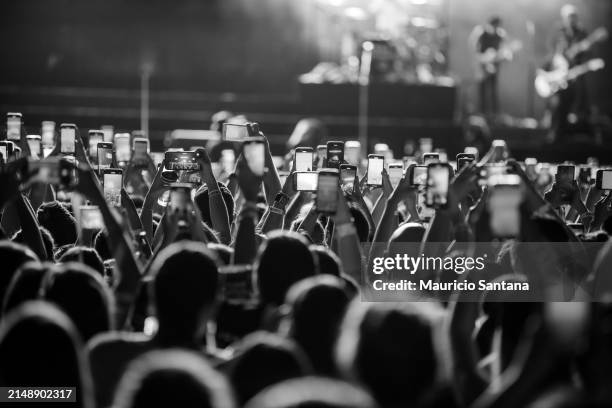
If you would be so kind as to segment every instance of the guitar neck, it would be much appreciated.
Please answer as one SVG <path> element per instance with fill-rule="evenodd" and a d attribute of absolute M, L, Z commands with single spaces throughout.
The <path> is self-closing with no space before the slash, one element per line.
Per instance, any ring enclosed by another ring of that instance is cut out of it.
<path fill-rule="evenodd" d="M 588 63 L 586 63 L 574 67 L 569 70 L 567 74 L 567 80 L 571 81 L 577 78 L 582 75 L 586 74 L 592 70 L 589 66 Z"/>

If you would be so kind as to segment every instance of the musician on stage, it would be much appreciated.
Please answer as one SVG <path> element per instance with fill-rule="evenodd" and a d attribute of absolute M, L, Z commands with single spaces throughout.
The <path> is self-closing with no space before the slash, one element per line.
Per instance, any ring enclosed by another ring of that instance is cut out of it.
<path fill-rule="evenodd" d="M 561 9 L 561 27 L 555 37 L 553 47 L 554 52 L 553 57 L 548 63 L 550 69 L 569 69 L 586 61 L 588 50 L 575 47 L 588 37 L 588 33 L 581 24 L 577 10 L 573 5 L 566 4 Z M 551 131 L 549 139 L 553 140 L 557 136 L 567 133 L 569 122 L 568 117 L 571 113 L 575 113 L 578 119 L 588 119 L 590 107 L 587 88 L 586 76 L 581 76 L 568 83 L 567 87 L 558 92 L 550 101 L 549 105 L 551 110 Z"/>

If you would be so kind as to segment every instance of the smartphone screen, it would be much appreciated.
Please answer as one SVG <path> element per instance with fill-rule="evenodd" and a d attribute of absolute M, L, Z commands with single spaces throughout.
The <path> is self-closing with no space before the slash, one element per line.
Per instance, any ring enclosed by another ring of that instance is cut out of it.
<path fill-rule="evenodd" d="M 121 196 L 122 182 L 123 174 L 121 169 L 105 169 L 103 172 L 103 187 L 104 195 L 106 200 L 109 204 L 117 207 L 121 207 Z"/>
<path fill-rule="evenodd" d="M 7 119 L 6 123 L 7 129 L 7 140 L 20 140 L 21 136 L 22 117 L 21 113 L 16 113 L 12 112 L 7 114 Z"/>
<path fill-rule="evenodd" d="M 428 153 L 432 152 L 433 148 L 433 140 L 430 138 L 420 138 L 419 141 L 420 151 L 423 153 Z"/>
<path fill-rule="evenodd" d="M 43 121 L 41 125 L 41 131 L 42 143 L 44 148 L 52 148 L 55 144 L 55 122 L 51 121 Z"/>
<path fill-rule="evenodd" d="M 428 153 L 423 155 L 423 165 L 427 165 L 431 163 L 435 163 L 440 162 L 440 158 L 438 153 Z"/>
<path fill-rule="evenodd" d="M 331 141 L 327 143 L 327 166 L 330 168 L 339 168 L 340 164 L 344 161 L 344 142 L 336 141 Z"/>
<path fill-rule="evenodd" d="M 134 154 L 137 156 L 145 156 L 148 154 L 149 150 L 149 140 L 145 138 L 135 138 L 133 142 L 133 146 Z"/>
<path fill-rule="evenodd" d="M 104 142 L 111 143 L 114 141 L 114 127 L 110 125 L 103 125 L 105 126 L 101 126 L 100 130 L 101 130 L 103 134 Z"/>
<path fill-rule="evenodd" d="M 359 141 L 355 141 L 351 140 L 346 142 L 344 146 L 344 158 L 348 164 L 355 165 L 359 165 L 361 153 L 361 145 Z"/>
<path fill-rule="evenodd" d="M 515 185 L 501 185 L 493 186 L 490 191 L 490 196 L 488 202 L 488 206 L 490 217 L 490 226 L 491 230 L 496 237 L 503 237 L 505 238 L 518 236 L 520 228 L 520 214 L 519 207 L 521 199 L 521 194 L 518 183 Z"/>
<path fill-rule="evenodd" d="M 444 207 L 447 203 L 451 171 L 449 166 L 441 163 L 434 163 L 427 166 L 427 180 L 426 201 L 426 205 L 430 207 Z"/>
<path fill-rule="evenodd" d="M 354 191 L 354 185 L 356 173 L 356 167 L 357 166 L 353 165 L 344 164 L 340 166 L 340 177 L 344 190 L 351 195 Z"/>
<path fill-rule="evenodd" d="M 317 168 L 319 168 L 319 169 L 324 167 L 324 162 L 327 156 L 327 146 L 325 145 L 318 145 L 317 148 Z"/>
<path fill-rule="evenodd" d="M 612 169 L 601 169 L 597 171 L 596 178 L 596 186 L 601 190 L 612 190 Z"/>
<path fill-rule="evenodd" d="M 314 172 L 297 172 L 295 176 L 296 190 L 299 191 L 304 191 L 313 192 L 317 190 L 318 173 Z"/>
<path fill-rule="evenodd" d="M 295 171 L 298 172 L 312 171 L 313 163 L 313 153 L 312 149 L 308 148 L 296 148 L 295 159 Z"/>
<path fill-rule="evenodd" d="M 337 207 L 339 176 L 337 172 L 333 172 L 330 170 L 327 170 L 319 172 L 318 177 L 316 201 L 316 207 L 319 212 L 328 214 L 332 214 L 336 213 Z"/>
<path fill-rule="evenodd" d="M 167 164 L 167 170 L 193 171 L 197 171 L 201 168 L 197 162 L 194 151 L 167 151 L 164 156 Z"/>
<path fill-rule="evenodd" d="M 243 146 L 243 153 L 246 161 L 251 171 L 254 175 L 259 176 L 263 176 L 265 169 L 265 148 L 263 140 L 259 138 L 252 138 L 245 140 Z"/>
<path fill-rule="evenodd" d="M 98 143 L 104 142 L 104 136 L 102 132 L 98 130 L 90 130 L 88 133 L 89 139 L 88 143 L 89 147 L 88 153 L 89 157 L 93 160 L 97 160 L 97 149 Z"/>
<path fill-rule="evenodd" d="M 95 230 L 104 228 L 104 224 L 101 212 L 97 206 L 80 206 L 80 220 L 81 228 L 87 230 Z"/>
<path fill-rule="evenodd" d="M 222 133 L 223 139 L 229 141 L 243 141 L 249 137 L 248 129 L 246 124 L 241 124 L 225 123 L 223 124 Z"/>
<path fill-rule="evenodd" d="M 118 162 L 129 162 L 131 158 L 130 135 L 126 133 L 122 134 L 115 134 L 115 146 L 116 158 Z"/>
<path fill-rule="evenodd" d="M 379 186 L 382 185 L 382 172 L 384 168 L 384 157 L 381 155 L 368 155 L 367 184 L 370 185 L 375 185 Z"/>
<path fill-rule="evenodd" d="M 412 173 L 410 183 L 414 186 L 425 186 L 427 181 L 427 166 L 414 166 L 412 169 Z"/>
<path fill-rule="evenodd" d="M 113 160 L 113 147 L 112 143 L 103 142 L 105 143 L 98 143 L 97 148 L 97 161 L 99 170 L 110 168 L 112 164 Z"/>
<path fill-rule="evenodd" d="M 557 171 L 555 179 L 557 183 L 570 184 L 574 180 L 575 176 L 575 166 L 571 165 L 560 165 L 557 167 Z"/>
<path fill-rule="evenodd" d="M 398 185 L 403 176 L 403 164 L 389 164 L 389 168 L 388 172 L 389 176 L 389 179 L 391 183 L 394 188 Z"/>
<path fill-rule="evenodd" d="M 28 145 L 32 156 L 34 157 L 38 157 L 42 156 L 41 136 L 37 135 L 28 135 L 27 138 Z"/>
<path fill-rule="evenodd" d="M 66 154 L 75 154 L 76 132 L 76 128 L 72 125 L 61 125 L 60 130 L 60 149 L 61 153 Z"/>

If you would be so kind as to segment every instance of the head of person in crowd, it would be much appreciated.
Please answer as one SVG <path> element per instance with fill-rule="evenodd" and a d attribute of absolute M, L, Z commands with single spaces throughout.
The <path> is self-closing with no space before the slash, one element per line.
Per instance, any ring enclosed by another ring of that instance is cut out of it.
<path fill-rule="evenodd" d="M 16 272 L 7 289 L 2 309 L 1 315 L 6 315 L 9 311 L 30 300 L 35 300 L 39 298 L 41 284 L 45 275 L 54 265 L 50 263 L 40 263 L 36 261 L 29 261 L 22 265 Z"/>
<path fill-rule="evenodd" d="M 76 262 L 81 262 L 95 271 L 99 273 L 100 276 L 104 276 L 104 268 L 103 261 L 95 249 L 93 248 L 82 246 L 77 246 L 67 250 L 57 261 L 61 263 Z"/>
<path fill-rule="evenodd" d="M 300 280 L 317 274 L 314 255 L 309 250 L 307 240 L 298 233 L 286 231 L 274 231 L 269 234 L 268 238 L 260 247 L 255 261 L 256 281 L 262 302 L 267 305 L 278 306 L 282 304 L 287 292 L 292 285 Z"/>
<path fill-rule="evenodd" d="M 210 366 L 200 354 L 190 351 L 175 349 L 160 351 L 153 351 L 145 354 L 129 365 L 118 386 L 114 399 L 113 408 L 140 408 L 163 407 L 199 408 L 232 408 L 236 406 L 233 399 L 231 389 L 224 377 Z"/>
<path fill-rule="evenodd" d="M 272 333 L 256 332 L 244 338 L 237 348 L 236 355 L 228 365 L 228 377 L 236 393 L 238 402 L 241 406 L 263 389 L 282 381 L 307 375 L 311 373 L 310 365 L 302 350 L 292 341 Z"/>
<path fill-rule="evenodd" d="M 330 378 L 316 377 L 307 377 L 284 381 L 262 391 L 246 404 L 244 408 L 377 408 L 377 404 L 371 396 L 361 388 L 346 382 Z"/>
<path fill-rule="evenodd" d="M 113 329 L 112 315 L 113 316 L 114 301 L 110 290 L 100 274 L 84 264 L 76 262 L 71 262 L 64 264 L 58 265 L 45 276 L 41 286 L 41 292 L 42 298 L 57 305 L 71 318 L 79 332 L 83 341 L 87 341 L 97 334 L 105 332 Z"/>
<path fill-rule="evenodd" d="M 297 123 L 292 133 L 287 142 L 287 151 L 299 146 L 302 147 L 309 147 L 316 148 L 317 145 L 325 143 L 328 139 L 328 132 L 326 127 L 321 120 L 314 118 L 304 118 Z"/>
<path fill-rule="evenodd" d="M 365 304 L 355 301 L 351 305 L 344 318 L 336 348 L 336 360 L 343 375 L 359 382 L 368 388 L 381 406 L 417 406 L 419 402 L 427 399 L 443 376 L 440 342 L 443 335 L 440 329 L 442 313 L 437 304 L 429 302 L 415 303 L 375 303 Z"/>
<path fill-rule="evenodd" d="M 38 208 L 37 215 L 39 223 L 49 231 L 53 237 L 56 247 L 60 247 L 66 245 L 75 243 L 78 237 L 76 220 L 62 204 L 56 201 L 44 203 Z"/>
<path fill-rule="evenodd" d="M 202 243 L 184 241 L 169 245 L 161 251 L 152 264 L 151 269 L 154 280 L 151 293 L 159 325 L 156 341 L 163 346 L 199 347 L 206 332 L 206 326 L 208 322 L 214 315 L 219 295 L 219 282 L 218 261 L 216 255 Z"/>
<path fill-rule="evenodd" d="M 38 261 L 36 254 L 26 246 L 6 240 L 0 242 L 0 261 L 2 264 L 2 269 L 0 272 L 0 304 L 3 304 L 5 293 L 15 273 L 21 265 L 29 261 Z"/>
<path fill-rule="evenodd" d="M 316 258 L 316 260 L 318 267 L 318 272 L 321 274 L 334 275 L 332 276 L 340 277 L 342 273 L 342 266 L 341 261 L 337 255 L 329 248 L 322 245 L 310 245 L 309 248 Z"/>
<path fill-rule="evenodd" d="M 18 384 L 36 387 L 62 387 L 71 386 L 76 387 L 76 407 L 93 407 L 91 376 L 88 364 L 82 351 L 83 347 L 76 329 L 69 318 L 60 310 L 47 302 L 33 301 L 26 303 L 14 310 L 5 317 L 0 328 L 0 386 L 12 386 Z"/>
<path fill-rule="evenodd" d="M 43 242 L 45 249 L 50 261 L 54 261 L 54 255 L 55 243 L 51 234 L 46 228 L 40 226 L 40 231 Z M 17 243 L 24 244 L 23 232 L 24 231 L 20 230 L 14 234 L 12 238 L 12 241 Z"/>
<path fill-rule="evenodd" d="M 202 219 L 208 226 L 213 226 L 210 214 L 209 201 L 208 189 L 204 186 L 197 191 L 194 198 L 194 201 L 200 211 Z M 219 182 L 218 183 L 227 211 L 230 225 L 234 222 L 235 215 L 234 214 L 235 205 L 233 197 L 228 188 L 223 183 Z"/>
<path fill-rule="evenodd" d="M 319 275 L 302 280 L 292 286 L 287 295 L 285 305 L 287 309 L 283 327 L 285 332 L 302 347 L 312 363 L 317 374 L 333 376 L 337 374 L 334 358 L 334 345 L 339 331 L 339 327 L 347 307 L 351 299 L 345 288 L 344 282 L 335 276 L 327 275 Z"/>
<path fill-rule="evenodd" d="M 93 247 L 96 251 L 103 261 L 113 258 L 113 256 L 110 250 L 108 245 L 107 236 L 104 230 L 99 230 L 95 235 L 93 241 Z"/>

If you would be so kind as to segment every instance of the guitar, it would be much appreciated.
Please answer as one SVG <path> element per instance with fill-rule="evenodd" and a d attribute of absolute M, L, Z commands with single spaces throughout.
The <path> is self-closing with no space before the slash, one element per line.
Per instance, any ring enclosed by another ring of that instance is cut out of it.
<path fill-rule="evenodd" d="M 607 29 L 603 27 L 600 27 L 595 30 L 586 38 L 570 46 L 564 53 L 565 58 L 569 60 L 573 60 L 577 55 L 590 49 L 594 44 L 607 40 L 609 35 Z"/>
<path fill-rule="evenodd" d="M 568 69 L 556 69 L 552 71 L 538 70 L 534 85 L 538 95 L 543 98 L 549 98 L 561 90 L 567 88 L 568 84 L 584 74 L 602 69 L 605 67 L 605 63 L 602 59 L 598 58 L 596 59 L 592 59 L 584 63 Z"/>
<path fill-rule="evenodd" d="M 499 64 L 503 62 L 512 60 L 515 53 L 521 50 L 523 46 L 521 41 L 514 40 L 498 49 L 490 48 L 477 55 L 477 62 L 476 75 L 477 79 L 482 79 L 487 76 L 496 74 L 499 69 Z"/>

